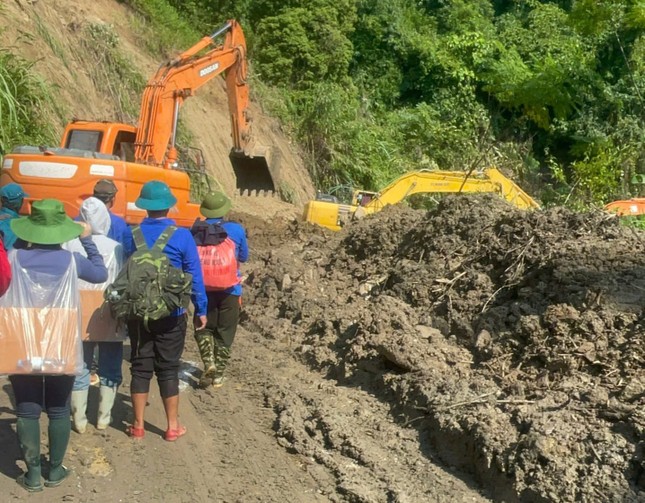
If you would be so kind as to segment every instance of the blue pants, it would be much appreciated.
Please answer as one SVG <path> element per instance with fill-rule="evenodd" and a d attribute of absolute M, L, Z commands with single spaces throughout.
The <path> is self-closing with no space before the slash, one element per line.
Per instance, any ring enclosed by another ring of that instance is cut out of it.
<path fill-rule="evenodd" d="M 49 419 L 58 419 L 70 416 L 70 397 L 75 376 L 59 375 L 10 375 L 9 379 L 12 385 L 15 397 L 17 417 L 28 419 L 39 419 L 42 409 L 46 410 Z"/>
<path fill-rule="evenodd" d="M 76 377 L 74 384 L 73 391 L 78 391 L 88 389 L 90 385 L 90 373 L 92 366 L 94 348 L 98 343 L 98 373 L 100 380 L 102 386 L 119 386 L 122 381 L 122 372 L 121 368 L 123 356 L 123 342 L 99 342 L 85 341 L 83 344 L 84 366 L 81 374 Z"/>

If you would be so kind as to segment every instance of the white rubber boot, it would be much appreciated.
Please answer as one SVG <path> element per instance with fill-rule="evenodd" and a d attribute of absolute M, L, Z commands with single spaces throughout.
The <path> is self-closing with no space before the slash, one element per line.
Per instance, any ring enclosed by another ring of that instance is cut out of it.
<path fill-rule="evenodd" d="M 84 433 L 86 430 L 88 421 L 86 416 L 88 397 L 88 389 L 77 391 L 72 391 L 71 400 L 72 426 L 75 431 L 80 434 Z"/>
<path fill-rule="evenodd" d="M 110 424 L 112 419 L 111 416 L 111 411 L 113 407 L 117 391 L 117 386 L 107 386 L 101 385 L 100 390 L 100 397 L 97 421 L 97 430 L 105 430 Z"/>

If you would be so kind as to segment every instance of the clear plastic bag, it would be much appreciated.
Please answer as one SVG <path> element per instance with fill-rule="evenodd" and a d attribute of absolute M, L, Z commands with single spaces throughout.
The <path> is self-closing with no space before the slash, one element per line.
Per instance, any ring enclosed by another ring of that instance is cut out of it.
<path fill-rule="evenodd" d="M 108 278 L 106 282 L 98 284 L 90 283 L 79 279 L 81 311 L 81 334 L 83 340 L 99 342 L 123 342 L 127 335 L 125 323 L 115 318 L 108 303 L 104 299 L 103 292 L 116 278 L 123 265 L 123 248 L 121 244 L 103 235 L 93 235 L 92 239 L 103 257 L 105 265 L 108 271 Z M 75 239 L 63 245 L 65 249 L 88 256 L 79 240 Z"/>
<path fill-rule="evenodd" d="M 54 374 L 79 375 L 83 365 L 82 343 L 80 334 L 79 294 L 76 264 L 72 256 L 66 271 L 60 276 L 31 271 L 21 266 L 18 259 L 18 250 L 12 250 L 9 255 L 12 272 L 12 279 L 10 287 L 4 296 L 0 297 L 0 374 Z"/>

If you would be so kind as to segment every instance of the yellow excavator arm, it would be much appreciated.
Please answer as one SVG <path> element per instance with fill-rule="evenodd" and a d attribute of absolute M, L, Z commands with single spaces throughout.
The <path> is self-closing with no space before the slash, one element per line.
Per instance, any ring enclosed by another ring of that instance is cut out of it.
<path fill-rule="evenodd" d="M 363 192 L 359 191 L 355 194 L 353 204 L 347 205 L 324 201 L 311 201 L 306 204 L 304 215 L 306 221 L 339 231 L 344 222 L 352 218 L 380 211 L 387 205 L 399 203 L 410 195 L 422 193 L 496 193 L 515 206 L 522 209 L 537 209 L 540 205 L 516 184 L 495 168 L 489 168 L 481 172 L 469 174 L 465 172 L 453 171 L 420 171 L 404 174 L 377 193 Z"/>

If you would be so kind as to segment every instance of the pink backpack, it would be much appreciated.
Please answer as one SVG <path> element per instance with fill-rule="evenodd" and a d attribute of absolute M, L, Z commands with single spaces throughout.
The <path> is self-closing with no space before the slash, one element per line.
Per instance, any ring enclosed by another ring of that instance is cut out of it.
<path fill-rule="evenodd" d="M 236 246 L 234 241 L 230 239 L 221 225 L 217 224 L 209 224 L 205 221 L 197 220 L 191 229 L 197 248 L 202 268 L 205 287 L 207 291 L 214 291 L 225 290 L 239 284 L 238 271 L 238 265 L 236 257 Z"/>

